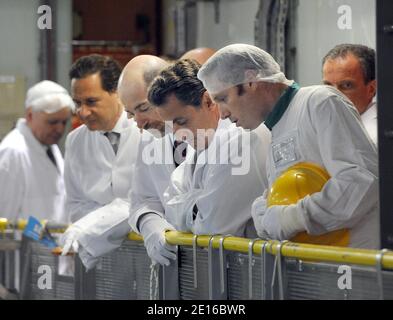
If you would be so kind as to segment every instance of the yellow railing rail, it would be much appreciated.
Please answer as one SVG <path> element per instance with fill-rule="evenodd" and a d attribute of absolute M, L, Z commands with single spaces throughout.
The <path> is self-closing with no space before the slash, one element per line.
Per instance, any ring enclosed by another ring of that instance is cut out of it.
<path fill-rule="evenodd" d="M 339 247 L 304 244 L 289 242 L 281 243 L 278 241 L 272 241 L 256 240 L 253 245 L 253 251 L 255 255 L 261 255 L 264 246 L 267 253 L 276 255 L 280 249 L 282 256 L 305 260 L 311 260 L 317 262 L 329 262 L 345 264 L 355 264 L 367 266 L 376 266 L 382 251 Z M 244 253 L 248 253 L 250 243 L 251 239 L 233 237 L 227 236 L 223 241 L 223 246 L 225 250 Z M 173 231 L 165 232 L 168 243 L 173 245 L 192 246 L 194 235 L 189 233 L 185 233 Z M 197 236 L 197 246 L 207 248 L 211 239 L 213 248 L 219 248 L 220 242 L 222 236 L 218 235 L 214 236 L 206 235 Z M 27 224 L 26 220 L 21 219 L 15 224 L 10 223 L 7 219 L 0 218 L 0 232 L 10 228 L 15 228 L 19 230 L 23 230 Z M 382 267 L 386 269 L 393 269 L 393 251 L 385 251 L 382 257 Z M 52 226 L 48 225 L 50 231 L 56 233 L 61 233 L 66 229 L 67 225 Z M 142 242 L 143 238 L 137 234 L 132 232 L 128 234 L 128 240 Z M 46 225 L 46 220 L 41 222 Z"/>
<path fill-rule="evenodd" d="M 27 225 L 27 219 L 19 219 L 15 222 L 16 221 L 9 221 L 8 219 L 4 218 L 0 218 L 0 231 L 4 232 L 6 230 L 14 230 L 23 231 Z M 52 233 L 62 233 L 67 229 L 68 225 L 66 224 L 53 224 L 47 220 L 40 220 L 41 224 L 45 226 L 46 224 L 48 228 L 48 230 Z"/>
<path fill-rule="evenodd" d="M 138 234 L 134 232 L 130 232 L 128 235 L 128 240 L 134 241 L 143 242 L 143 240 L 142 236 L 141 236 Z"/>
<path fill-rule="evenodd" d="M 255 255 L 260 255 L 264 246 L 267 252 L 271 254 L 276 255 L 281 246 L 281 252 L 282 256 L 306 260 L 311 260 L 317 262 L 328 262 L 350 264 L 357 264 L 367 266 L 376 266 L 378 262 L 378 257 L 382 251 L 328 246 L 313 245 L 307 244 L 301 244 L 289 242 L 281 243 L 278 241 L 270 241 L 258 240 L 254 242 L 253 251 Z M 226 237 L 223 241 L 223 246 L 225 250 L 247 253 L 251 239 L 231 237 Z M 166 233 L 166 238 L 169 244 L 176 245 L 193 246 L 193 235 L 185 233 L 171 231 Z M 393 251 L 385 251 L 382 257 L 382 266 L 386 269 L 393 269 Z M 200 247 L 208 247 L 212 236 L 203 236 L 197 236 L 197 245 Z M 212 242 L 213 248 L 219 248 L 220 240 L 223 236 L 214 236 Z"/>

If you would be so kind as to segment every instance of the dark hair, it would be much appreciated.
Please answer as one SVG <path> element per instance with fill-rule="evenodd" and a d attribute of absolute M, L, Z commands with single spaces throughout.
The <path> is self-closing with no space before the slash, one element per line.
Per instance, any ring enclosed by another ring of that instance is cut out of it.
<path fill-rule="evenodd" d="M 93 55 L 84 56 L 75 61 L 70 70 L 69 75 L 70 79 L 81 79 L 96 73 L 100 73 L 102 87 L 105 91 L 110 92 L 116 92 L 119 78 L 121 73 L 121 68 L 118 62 L 110 57 L 97 54 L 91 54 Z"/>
<path fill-rule="evenodd" d="M 375 50 L 366 46 L 362 45 L 350 44 L 340 44 L 330 50 L 327 54 L 323 59 L 322 65 L 324 65 L 326 61 L 330 59 L 333 60 L 339 57 L 343 58 L 350 54 L 354 55 L 358 59 L 363 71 L 364 80 L 366 84 L 375 79 Z"/>
<path fill-rule="evenodd" d="M 186 105 L 191 105 L 196 107 L 200 107 L 203 94 L 206 90 L 203 86 L 202 82 L 197 78 L 197 74 L 201 65 L 195 61 L 187 59 L 179 61 L 160 72 L 160 73 L 153 81 L 148 91 L 148 98 L 149 102 L 158 107 L 165 103 L 170 95 L 174 94 L 179 101 Z"/>

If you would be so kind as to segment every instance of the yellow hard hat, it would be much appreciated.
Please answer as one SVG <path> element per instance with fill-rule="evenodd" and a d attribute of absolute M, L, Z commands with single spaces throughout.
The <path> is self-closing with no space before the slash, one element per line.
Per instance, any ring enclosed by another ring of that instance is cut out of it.
<path fill-rule="evenodd" d="M 278 177 L 270 189 L 267 199 L 267 207 L 275 205 L 286 205 L 295 204 L 301 199 L 308 195 L 321 191 L 326 182 L 330 179 L 330 176 L 326 170 L 318 165 L 313 163 L 299 163 L 289 168 Z M 349 245 L 349 230 L 343 229 L 316 236 L 307 234 L 307 232 L 302 232 L 298 234 L 290 240 L 294 242 L 324 245 L 343 246 L 345 247 Z"/>

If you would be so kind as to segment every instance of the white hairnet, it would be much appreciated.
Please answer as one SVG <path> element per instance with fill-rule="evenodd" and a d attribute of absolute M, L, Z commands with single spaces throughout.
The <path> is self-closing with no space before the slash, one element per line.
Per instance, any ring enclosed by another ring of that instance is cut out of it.
<path fill-rule="evenodd" d="M 48 80 L 44 80 L 36 84 L 29 89 L 26 96 L 25 107 L 27 108 L 31 107 L 35 111 L 42 111 L 46 113 L 54 113 L 59 111 L 63 108 L 68 107 L 73 111 L 75 107 L 74 103 L 72 99 L 65 88 L 54 82 Z"/>
<path fill-rule="evenodd" d="M 281 71 L 279 65 L 270 54 L 259 48 L 251 45 L 243 44 L 232 44 L 221 49 L 214 54 L 200 69 L 198 73 L 198 77 L 202 82 L 207 91 L 211 94 L 215 94 L 237 85 L 252 82 L 260 82 L 281 83 L 291 85 L 293 81 L 288 80 Z"/>

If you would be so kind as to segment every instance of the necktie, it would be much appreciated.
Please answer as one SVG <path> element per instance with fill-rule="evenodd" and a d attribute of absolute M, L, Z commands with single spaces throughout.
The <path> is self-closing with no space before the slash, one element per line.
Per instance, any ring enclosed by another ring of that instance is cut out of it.
<path fill-rule="evenodd" d="M 50 146 L 49 145 L 46 152 L 48 156 L 51 161 L 55 166 L 57 169 L 57 165 L 54 155 Z"/>
<path fill-rule="evenodd" d="M 174 162 L 176 167 L 177 167 L 185 160 L 187 153 L 187 143 L 186 143 L 182 141 L 176 141 L 175 139 L 173 149 Z M 197 205 L 195 204 L 193 208 L 193 220 L 195 220 L 199 210 L 198 209 Z M 195 168 L 195 163 L 193 165 Z"/>
<path fill-rule="evenodd" d="M 119 142 L 120 140 L 120 133 L 112 132 L 107 132 L 103 134 L 108 138 L 108 139 L 113 149 L 115 154 L 117 154 Z"/>
<path fill-rule="evenodd" d="M 185 160 L 187 149 L 187 145 L 185 142 L 181 141 L 174 141 L 173 150 L 173 155 L 175 166 L 177 167 Z"/>

